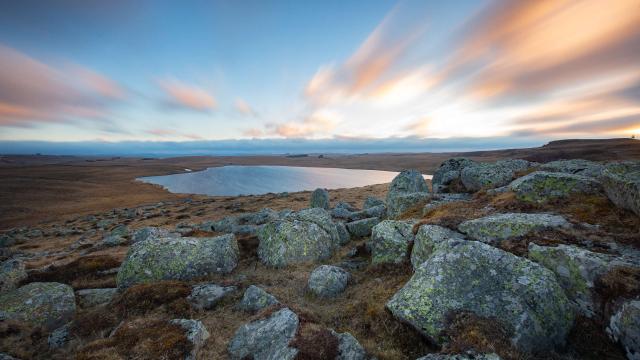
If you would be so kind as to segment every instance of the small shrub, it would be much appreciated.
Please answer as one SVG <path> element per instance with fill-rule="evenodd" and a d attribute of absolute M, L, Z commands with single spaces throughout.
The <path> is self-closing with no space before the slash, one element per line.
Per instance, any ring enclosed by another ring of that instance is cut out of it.
<path fill-rule="evenodd" d="M 339 353 L 338 347 L 339 343 L 338 339 L 327 329 L 315 324 L 303 323 L 299 328 L 296 336 L 289 345 L 298 349 L 298 353 L 295 359 L 300 360 L 312 360 L 335 359 Z"/>

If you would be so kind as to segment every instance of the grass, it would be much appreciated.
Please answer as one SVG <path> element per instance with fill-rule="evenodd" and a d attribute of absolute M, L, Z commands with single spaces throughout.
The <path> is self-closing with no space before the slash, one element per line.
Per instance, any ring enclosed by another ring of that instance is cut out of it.
<path fill-rule="evenodd" d="M 102 254 L 97 254 L 78 258 L 64 265 L 52 266 L 43 271 L 31 271 L 24 283 L 35 282 L 58 282 L 71 285 L 75 289 L 95 288 L 110 287 L 115 287 L 115 275 L 100 275 L 99 272 L 119 267 L 121 262 L 113 256 Z"/>
<path fill-rule="evenodd" d="M 191 314 L 191 310 L 190 306 L 186 300 L 191 291 L 191 286 L 187 283 L 176 281 L 163 281 L 161 282 L 135 285 L 127 289 L 113 300 L 113 307 L 122 318 L 126 318 L 136 315 L 143 315 L 157 310 L 171 314 L 177 317 L 187 317 Z"/>

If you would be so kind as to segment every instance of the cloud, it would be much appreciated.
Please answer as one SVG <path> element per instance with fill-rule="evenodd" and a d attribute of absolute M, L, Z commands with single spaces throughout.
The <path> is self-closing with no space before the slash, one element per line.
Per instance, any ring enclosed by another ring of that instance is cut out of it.
<path fill-rule="evenodd" d="M 199 111 L 209 111 L 215 109 L 217 105 L 216 99 L 212 95 L 202 88 L 173 79 L 162 79 L 157 81 L 159 86 L 164 92 L 167 97 L 165 103 L 181 108 Z"/>
<path fill-rule="evenodd" d="M 29 127 L 39 123 L 66 122 L 84 119 L 104 119 L 108 116 L 110 108 L 114 103 L 124 100 L 125 92 L 116 82 L 92 70 L 76 64 L 56 67 L 51 66 L 30 57 L 12 48 L 0 45 L 0 126 L 8 126 Z"/>
<path fill-rule="evenodd" d="M 165 139 L 185 138 L 192 140 L 204 140 L 204 138 L 198 135 L 190 133 L 184 133 L 176 130 L 160 128 L 155 128 L 157 129 L 152 129 L 147 131 L 148 134 Z"/>
<path fill-rule="evenodd" d="M 234 103 L 234 107 L 236 111 L 243 115 L 255 117 L 257 114 L 255 110 L 244 100 L 240 98 L 237 98 Z"/>
<path fill-rule="evenodd" d="M 317 112 L 300 121 L 290 121 L 282 123 L 267 123 L 264 129 L 250 129 L 245 131 L 245 135 L 254 137 L 263 136 L 274 136 L 286 138 L 322 138 L 331 137 L 332 133 L 337 127 L 341 121 L 337 115 L 329 112 Z"/>

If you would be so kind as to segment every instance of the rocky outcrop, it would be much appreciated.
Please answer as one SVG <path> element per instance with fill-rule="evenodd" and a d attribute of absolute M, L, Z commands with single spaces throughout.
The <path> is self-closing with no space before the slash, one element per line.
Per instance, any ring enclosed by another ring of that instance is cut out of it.
<path fill-rule="evenodd" d="M 254 321 L 242 326 L 237 330 L 228 347 L 228 351 L 231 359 L 236 360 L 248 359 L 261 360 L 291 360 L 296 357 L 298 350 L 288 346 L 295 336 L 299 323 L 298 316 L 288 308 L 284 308 L 272 314 L 267 318 Z"/>
<path fill-rule="evenodd" d="M 572 159 L 570 160 L 559 160 L 546 163 L 540 165 L 539 170 L 544 171 L 574 174 L 596 178 L 600 176 L 604 168 L 602 164 L 587 160 L 579 159 Z"/>
<path fill-rule="evenodd" d="M 607 196 L 616 206 L 633 211 L 636 215 L 640 215 L 640 162 L 630 162 L 623 162 L 610 164 L 603 170 L 600 178 L 605 192 Z"/>
<path fill-rule="evenodd" d="M 206 231 L 240 234 L 252 234 L 257 232 L 260 226 L 280 218 L 284 215 L 277 212 L 269 208 L 264 208 L 259 211 L 250 213 L 246 213 L 236 216 L 228 216 L 216 221 L 208 221 L 204 222 L 200 225 L 200 229 Z"/>
<path fill-rule="evenodd" d="M 633 360 L 640 360 L 640 300 L 633 300 L 625 303 L 621 306 L 620 310 L 615 313 L 611 318 L 607 331 L 613 340 L 618 342 L 624 347 L 628 359 Z"/>
<path fill-rule="evenodd" d="M 360 238 L 365 237 L 371 235 L 372 228 L 380 222 L 380 220 L 377 216 L 372 218 L 368 218 L 351 222 L 345 224 L 349 234 L 355 238 Z"/>
<path fill-rule="evenodd" d="M 98 288 L 94 289 L 84 289 L 76 291 L 75 295 L 79 306 L 85 308 L 107 304 L 113 299 L 117 292 L 117 288 Z"/>
<path fill-rule="evenodd" d="M 378 206 L 385 205 L 385 202 L 381 199 L 375 197 L 369 196 L 365 199 L 363 206 L 363 209 L 367 209 Z"/>
<path fill-rule="evenodd" d="M 348 272 L 339 267 L 328 265 L 321 265 L 312 271 L 308 280 L 308 289 L 314 294 L 319 297 L 332 298 L 337 296 L 345 290 L 351 277 Z"/>
<path fill-rule="evenodd" d="M 450 240 L 437 246 L 431 257 L 420 266 L 408 283 L 392 297 L 386 306 L 395 317 L 407 323 L 436 343 L 441 344 L 445 339 L 442 334 L 446 327 L 446 316 L 456 312 L 471 312 L 481 317 L 494 319 L 503 323 L 508 332 L 512 343 L 522 351 L 543 351 L 562 344 L 573 323 L 574 314 L 569 302 L 552 272 L 535 263 L 480 242 L 459 240 Z"/>
<path fill-rule="evenodd" d="M 435 225 L 422 225 L 416 233 L 411 254 L 411 263 L 414 269 L 415 270 L 431 256 L 438 245 L 449 240 L 463 240 L 464 236 L 459 233 L 443 227 Z"/>
<path fill-rule="evenodd" d="M 41 326 L 48 330 L 53 330 L 69 322 L 75 313 L 76 307 L 73 289 L 69 286 L 64 284 L 52 282 L 33 282 L 10 292 L 0 295 L 0 320 L 12 319 L 24 321 L 34 325 Z"/>
<path fill-rule="evenodd" d="M 457 189 L 451 189 L 452 184 L 460 180 L 461 172 L 465 167 L 475 164 L 475 162 L 469 159 L 463 158 L 453 158 L 445 161 L 441 164 L 434 174 L 432 180 L 432 187 L 434 193 L 458 192 Z"/>
<path fill-rule="evenodd" d="M 236 286 L 228 286 L 224 287 L 216 284 L 201 284 L 193 287 L 190 294 L 187 298 L 187 300 L 192 307 L 199 310 L 208 310 L 213 308 L 225 297 L 237 290 Z"/>
<path fill-rule="evenodd" d="M 527 202 L 541 203 L 560 198 L 565 198 L 575 194 L 585 194 L 589 195 L 601 193 L 602 187 L 598 181 L 590 177 L 579 175 L 563 173 L 557 173 L 540 171 L 536 171 L 513 181 L 509 186 L 511 190 L 515 192 L 519 200 Z"/>
<path fill-rule="evenodd" d="M 465 167 L 461 170 L 460 179 L 466 190 L 470 192 L 475 192 L 484 189 L 489 189 L 503 186 L 509 184 L 513 179 L 514 175 L 514 171 L 511 167 L 497 163 L 476 163 Z"/>
<path fill-rule="evenodd" d="M 254 285 L 250 285 L 244 293 L 243 297 L 238 306 L 241 310 L 253 313 L 258 311 L 269 306 L 274 305 L 279 303 L 275 297 L 259 287 Z"/>
<path fill-rule="evenodd" d="M 5 261 L 0 264 L 0 294 L 16 289 L 19 284 L 27 278 L 27 274 L 24 263 L 17 259 L 11 259 Z"/>
<path fill-rule="evenodd" d="M 441 205 L 453 202 L 462 201 L 468 201 L 472 199 L 472 194 L 464 193 L 432 193 L 427 200 L 427 203 L 424 207 L 422 211 L 423 216 L 427 215 L 431 210 L 435 209 Z"/>
<path fill-rule="evenodd" d="M 351 239 L 351 235 L 349 233 L 346 226 L 343 222 L 339 221 L 336 221 L 335 224 L 338 234 L 339 238 L 339 245 L 345 245 L 349 243 Z"/>
<path fill-rule="evenodd" d="M 313 208 L 290 214 L 281 220 L 274 221 L 264 225 L 258 232 L 259 243 L 258 256 L 264 264 L 273 267 L 282 267 L 294 263 L 311 262 L 329 258 L 337 248 L 341 241 L 338 231 L 329 214 L 325 210 L 318 208 Z"/>
<path fill-rule="evenodd" d="M 394 178 L 389 188 L 386 199 L 387 209 L 387 216 L 392 219 L 396 219 L 409 210 L 425 202 L 429 194 L 429 189 L 421 173 L 416 170 L 404 170 Z"/>
<path fill-rule="evenodd" d="M 201 322 L 197 320 L 187 319 L 174 319 L 169 321 L 172 324 L 177 325 L 183 328 L 185 332 L 185 336 L 191 345 L 191 350 L 189 354 L 185 357 L 185 360 L 195 360 L 197 355 L 200 350 L 204 345 L 206 340 L 211 336 L 205 327 Z"/>
<path fill-rule="evenodd" d="M 408 221 L 384 220 L 378 224 L 373 228 L 370 242 L 371 258 L 372 264 L 398 264 L 407 261 L 409 249 L 413 239 L 412 229 L 415 221 Z"/>
<path fill-rule="evenodd" d="M 180 234 L 170 232 L 168 229 L 156 227 L 143 227 L 145 228 L 138 229 L 134 231 L 131 237 L 131 242 L 136 243 L 147 240 L 171 237 L 178 237 Z"/>
<path fill-rule="evenodd" d="M 504 213 L 502 214 L 496 214 L 476 219 L 465 221 L 458 226 L 458 230 L 471 239 L 480 241 L 491 244 L 496 244 L 501 241 L 526 235 L 533 232 L 550 229 L 570 228 L 571 224 L 565 220 L 562 216 L 542 213 L 538 214 L 520 213 Z"/>
<path fill-rule="evenodd" d="M 153 282 L 163 280 L 189 280 L 213 274 L 231 272 L 237 265 L 239 257 L 239 251 L 236 239 L 232 234 L 208 238 L 166 238 L 140 242 L 132 245 L 117 275 L 117 283 L 119 288 L 125 288 L 135 284 Z"/>
<path fill-rule="evenodd" d="M 310 203 L 310 208 L 321 208 L 327 210 L 330 208 L 330 199 L 328 191 L 325 189 L 318 188 L 311 194 Z"/>

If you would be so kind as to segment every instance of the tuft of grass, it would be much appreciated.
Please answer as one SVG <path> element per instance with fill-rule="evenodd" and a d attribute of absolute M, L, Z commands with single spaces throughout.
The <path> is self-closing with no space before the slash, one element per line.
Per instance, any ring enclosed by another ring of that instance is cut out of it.
<path fill-rule="evenodd" d="M 141 315 L 149 313 L 156 310 L 181 317 L 188 317 L 191 311 L 190 306 L 186 300 L 191 291 L 191 286 L 183 282 L 175 281 L 163 281 L 152 283 L 135 285 L 127 289 L 116 297 L 112 302 L 114 308 L 122 318 L 126 318 L 135 315 Z"/>
<path fill-rule="evenodd" d="M 572 358 L 588 360 L 610 359 L 613 360 L 622 360 L 627 359 L 623 350 L 618 344 L 613 343 L 609 337 L 605 332 L 605 325 L 599 321 L 582 316 L 578 316 L 571 331 L 568 336 L 567 343 L 570 352 L 575 353 Z"/>
<path fill-rule="evenodd" d="M 24 322 L 12 320 L 0 321 L 0 352 L 4 352 L 20 359 L 31 359 L 44 352 L 48 352 L 48 348 L 46 344 L 47 334 L 39 327 L 35 327 Z"/>
<path fill-rule="evenodd" d="M 88 309 L 84 309 L 77 311 L 71 324 L 70 333 L 81 338 L 94 338 L 107 336 L 118 324 L 120 320 L 118 316 L 110 309 L 105 306 L 99 306 Z"/>
<path fill-rule="evenodd" d="M 289 345 L 298 349 L 298 353 L 295 360 L 312 360 L 335 359 L 339 353 L 339 340 L 327 329 L 316 324 L 304 322 L 299 327 L 296 335 Z"/>
<path fill-rule="evenodd" d="M 24 283 L 37 282 L 59 282 L 71 285 L 75 289 L 106 287 L 115 287 L 115 279 L 114 275 L 100 275 L 99 272 L 115 268 L 120 266 L 120 261 L 111 255 L 89 255 L 74 260 L 66 264 L 57 266 L 52 266 L 43 271 L 32 271 Z"/>

